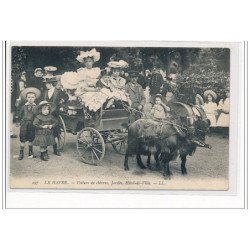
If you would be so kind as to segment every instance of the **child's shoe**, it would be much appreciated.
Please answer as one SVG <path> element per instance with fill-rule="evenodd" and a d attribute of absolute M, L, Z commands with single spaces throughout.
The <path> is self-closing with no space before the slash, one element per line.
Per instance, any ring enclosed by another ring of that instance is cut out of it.
<path fill-rule="evenodd" d="M 46 161 L 48 161 L 48 157 L 47 159 L 45 152 L 41 152 L 41 160 Z"/>
<path fill-rule="evenodd" d="M 58 156 L 61 156 L 61 153 L 58 151 L 57 144 L 54 144 L 53 146 L 54 154 Z"/>
<path fill-rule="evenodd" d="M 28 158 L 33 158 L 34 154 L 33 156 L 33 146 L 29 146 L 29 149 Z"/>
<path fill-rule="evenodd" d="M 19 160 L 22 160 L 24 156 L 24 152 L 23 149 L 20 149 L 19 158 Z"/>

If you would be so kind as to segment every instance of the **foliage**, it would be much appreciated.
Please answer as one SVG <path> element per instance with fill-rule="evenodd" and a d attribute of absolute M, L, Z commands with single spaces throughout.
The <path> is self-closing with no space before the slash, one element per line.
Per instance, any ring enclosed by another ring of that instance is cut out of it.
<path fill-rule="evenodd" d="M 201 94 L 208 89 L 212 89 L 221 97 L 226 86 L 229 86 L 230 76 L 230 50 L 225 48 L 212 48 L 208 49 L 190 48 L 142 47 L 98 47 L 97 49 L 101 54 L 101 60 L 94 65 L 98 67 L 105 68 L 110 59 L 121 59 L 127 61 L 132 69 L 143 70 L 151 68 L 154 65 L 158 65 L 168 73 L 177 73 L 178 76 L 177 81 L 178 87 L 177 94 L 182 101 L 189 102 L 193 102 L 196 94 Z M 89 50 L 93 47 L 41 47 L 35 46 L 29 47 L 12 47 L 12 78 L 14 82 L 20 77 L 20 73 L 25 70 L 28 78 L 34 74 L 34 69 L 38 67 L 42 67 L 50 65 L 58 67 L 57 75 L 67 71 L 74 71 L 82 66 L 76 59 L 78 53 L 82 50 Z"/>
<path fill-rule="evenodd" d="M 12 50 L 12 62 L 11 60 L 12 67 L 11 74 L 13 81 L 15 81 L 19 78 L 22 71 L 26 70 L 27 55 L 25 49 L 22 47 L 13 47 Z"/>
<path fill-rule="evenodd" d="M 229 86 L 230 80 L 230 74 L 227 67 L 222 67 L 224 64 L 225 58 L 229 52 L 224 49 L 201 49 L 195 61 L 185 70 L 179 76 L 177 80 L 178 89 L 177 94 L 179 98 L 184 102 L 194 102 L 195 96 L 197 94 L 203 95 L 205 90 L 211 89 L 217 93 L 218 97 L 217 101 L 224 96 L 225 87 Z"/>

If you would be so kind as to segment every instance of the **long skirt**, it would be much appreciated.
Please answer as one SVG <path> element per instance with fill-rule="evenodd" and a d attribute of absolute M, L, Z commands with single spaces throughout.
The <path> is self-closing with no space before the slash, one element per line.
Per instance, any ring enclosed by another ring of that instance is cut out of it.
<path fill-rule="evenodd" d="M 229 114 L 221 113 L 218 119 L 217 124 L 218 127 L 229 127 L 230 123 L 230 116 Z"/>
<path fill-rule="evenodd" d="M 79 96 L 80 97 L 82 102 L 85 106 L 86 107 L 88 107 L 90 111 L 94 111 L 95 112 L 101 108 L 108 98 L 104 93 L 98 92 L 86 92 Z"/>
<path fill-rule="evenodd" d="M 53 130 L 51 129 L 45 128 L 47 129 L 37 129 L 35 135 L 35 139 L 33 143 L 34 146 L 46 147 L 47 146 L 54 145 L 56 143 L 55 140 L 53 133 Z"/>
<path fill-rule="evenodd" d="M 211 127 L 216 127 L 217 125 L 216 118 L 214 114 L 206 114 L 208 119 L 209 119 L 211 123 L 210 126 Z"/>

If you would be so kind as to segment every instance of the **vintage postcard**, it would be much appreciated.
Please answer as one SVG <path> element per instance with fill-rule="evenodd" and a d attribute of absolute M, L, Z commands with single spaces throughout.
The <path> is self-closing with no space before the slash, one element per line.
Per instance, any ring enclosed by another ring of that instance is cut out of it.
<path fill-rule="evenodd" d="M 236 134 L 232 132 L 232 107 L 237 104 L 237 86 L 239 78 L 239 43 L 148 42 L 56 42 L 9 42 L 7 46 L 8 66 L 6 86 L 7 94 L 8 133 L 9 150 L 8 159 L 9 176 L 8 180 L 10 189 L 56 189 L 113 190 L 213 190 L 228 191 L 231 187 L 230 173 L 236 171 L 231 165 L 229 147 Z"/>

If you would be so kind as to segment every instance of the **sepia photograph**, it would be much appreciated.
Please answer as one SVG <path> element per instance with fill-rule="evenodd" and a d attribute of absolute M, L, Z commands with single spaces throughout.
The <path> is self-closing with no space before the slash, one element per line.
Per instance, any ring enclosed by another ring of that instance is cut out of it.
<path fill-rule="evenodd" d="M 204 46 L 181 46 L 176 41 L 176 47 L 166 44 L 154 46 L 139 46 L 130 42 L 119 46 L 111 44 L 81 45 L 70 46 L 61 44 L 44 45 L 34 42 L 26 44 L 10 43 L 9 50 L 10 65 L 9 78 L 9 132 L 9 188 L 14 189 L 62 189 L 103 190 L 215 190 L 226 191 L 230 188 L 229 175 L 230 115 L 231 74 L 231 47 L 226 43 L 208 43 Z"/>

